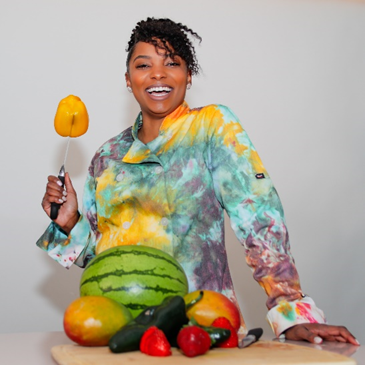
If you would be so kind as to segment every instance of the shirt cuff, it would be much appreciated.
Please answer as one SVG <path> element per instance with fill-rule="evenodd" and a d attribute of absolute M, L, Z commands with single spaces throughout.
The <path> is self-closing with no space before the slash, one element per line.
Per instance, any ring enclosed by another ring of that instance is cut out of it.
<path fill-rule="evenodd" d="M 87 242 L 88 231 L 90 230 L 89 224 L 85 218 L 81 214 L 79 220 L 71 231 L 69 235 L 66 239 L 64 243 L 59 244 L 52 249 L 48 251 L 48 255 L 64 267 L 68 269 L 75 263 L 79 266 L 83 264 L 78 259 L 83 257 L 82 253 L 86 248 L 85 242 Z"/>
<path fill-rule="evenodd" d="M 308 296 L 306 296 L 298 300 L 289 302 L 287 301 L 282 301 L 277 305 L 269 310 L 267 315 L 267 319 L 273 331 L 277 337 L 289 328 L 294 326 L 294 325 L 306 323 L 319 323 L 324 324 L 326 321 L 323 311 L 317 307 L 313 299 Z"/>

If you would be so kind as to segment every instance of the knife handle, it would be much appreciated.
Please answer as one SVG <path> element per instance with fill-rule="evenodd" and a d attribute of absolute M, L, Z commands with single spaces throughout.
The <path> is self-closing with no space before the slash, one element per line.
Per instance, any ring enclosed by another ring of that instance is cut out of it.
<path fill-rule="evenodd" d="M 256 337 L 256 342 L 261 337 L 263 333 L 263 329 L 261 328 L 253 328 L 255 329 L 250 329 L 247 334 L 247 336 L 250 335 L 252 335 Z"/>
<path fill-rule="evenodd" d="M 53 221 L 54 220 L 57 218 L 59 209 L 61 205 L 62 204 L 55 203 L 51 203 L 51 208 L 50 217 Z M 58 175 L 59 180 L 62 182 L 62 187 L 64 187 L 65 179 L 65 177 L 63 176 Z"/>

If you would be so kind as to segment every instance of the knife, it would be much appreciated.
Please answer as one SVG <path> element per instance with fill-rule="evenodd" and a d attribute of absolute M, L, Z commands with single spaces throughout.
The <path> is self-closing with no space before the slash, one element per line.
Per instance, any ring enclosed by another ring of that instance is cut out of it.
<path fill-rule="evenodd" d="M 69 135 L 67 142 L 66 151 L 65 153 L 63 165 L 62 165 L 58 175 L 59 180 L 62 182 L 62 186 L 61 186 L 63 189 L 65 182 L 65 167 L 66 161 L 68 154 L 70 142 L 70 137 Z M 50 218 L 53 220 L 57 219 L 58 215 L 59 207 L 60 209 L 61 204 L 55 203 L 51 203 L 51 207 Z M 72 126 L 71 128 L 70 134 L 71 136 Z"/>
<path fill-rule="evenodd" d="M 56 219 L 58 215 L 58 211 L 61 205 L 62 204 L 55 203 L 51 203 L 51 208 L 50 217 L 53 221 L 54 220 Z M 58 175 L 59 180 L 62 182 L 62 187 L 64 187 L 65 179 L 65 170 L 64 165 L 62 165 Z"/>
<path fill-rule="evenodd" d="M 247 347 L 253 343 L 259 340 L 263 333 L 263 329 L 261 328 L 256 328 L 249 330 L 247 334 L 244 338 L 240 340 L 238 346 L 239 348 L 243 348 Z"/>

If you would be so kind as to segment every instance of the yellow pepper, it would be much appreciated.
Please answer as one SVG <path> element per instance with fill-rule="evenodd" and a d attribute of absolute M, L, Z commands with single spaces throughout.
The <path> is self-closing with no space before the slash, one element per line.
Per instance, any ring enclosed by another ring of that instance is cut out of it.
<path fill-rule="evenodd" d="M 78 96 L 70 95 L 60 101 L 55 117 L 54 121 L 54 125 L 56 132 L 60 135 L 64 137 L 78 137 L 84 134 L 88 129 L 89 119 L 87 110 L 84 104 Z"/>

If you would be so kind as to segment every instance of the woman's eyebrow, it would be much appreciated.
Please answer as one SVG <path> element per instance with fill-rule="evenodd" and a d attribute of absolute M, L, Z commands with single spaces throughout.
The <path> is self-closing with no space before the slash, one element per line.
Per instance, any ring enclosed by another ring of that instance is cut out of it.
<path fill-rule="evenodd" d="M 151 59 L 151 57 L 146 55 L 139 55 L 137 56 L 133 59 L 133 63 L 134 62 L 139 59 Z"/>

